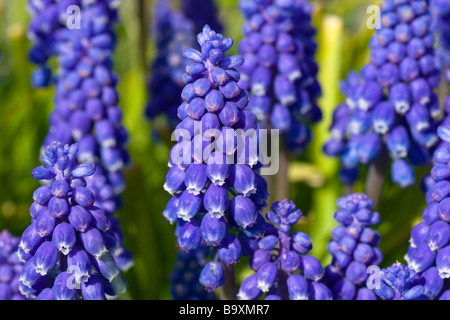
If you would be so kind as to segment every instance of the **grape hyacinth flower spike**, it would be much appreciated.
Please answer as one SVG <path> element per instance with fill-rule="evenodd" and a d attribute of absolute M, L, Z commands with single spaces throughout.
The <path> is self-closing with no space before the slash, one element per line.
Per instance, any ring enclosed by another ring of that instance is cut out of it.
<path fill-rule="evenodd" d="M 332 289 L 334 300 L 376 300 L 375 294 L 365 286 L 368 276 L 367 270 L 369 266 L 377 266 L 381 263 L 383 256 L 378 246 L 380 239 L 378 232 L 370 228 L 380 222 L 380 216 L 378 212 L 371 211 L 374 202 L 364 194 L 352 194 L 338 199 L 337 203 L 338 209 L 334 215 L 334 219 L 340 224 L 334 228 L 332 232 L 332 238 L 327 247 L 329 252 L 333 258 L 331 264 L 326 267 L 324 282 Z"/>
<path fill-rule="evenodd" d="M 56 140 L 67 144 L 78 142 L 80 147 L 79 162 L 99 162 L 104 168 L 106 174 L 111 175 L 110 180 L 118 180 L 114 190 L 120 191 L 123 187 L 123 180 L 120 176 L 123 169 L 129 161 L 129 156 L 125 148 L 128 138 L 127 133 L 122 124 L 122 112 L 118 106 L 119 98 L 116 87 L 118 80 L 113 70 L 112 56 L 114 52 L 116 42 L 114 28 L 117 19 L 117 9 L 108 6 L 106 2 L 85 3 L 82 7 L 83 15 L 81 30 L 64 28 L 58 31 L 58 44 L 55 53 L 59 63 L 59 75 L 56 82 L 55 109 L 50 117 L 50 127 L 45 141 L 46 145 Z"/>
<path fill-rule="evenodd" d="M 267 219 L 277 227 L 257 241 L 256 247 L 250 258 L 250 266 L 255 272 L 244 280 L 240 287 L 238 297 L 242 300 L 256 300 L 265 294 L 265 300 L 332 300 L 332 293 L 321 281 L 324 271 L 319 260 L 308 253 L 312 248 L 312 240 L 307 234 L 300 232 L 290 233 L 291 226 L 296 224 L 302 216 L 301 212 L 292 201 L 285 199 L 272 205 L 272 210 L 267 213 Z"/>
<path fill-rule="evenodd" d="M 129 162 L 129 155 L 126 149 L 128 134 L 122 123 L 122 112 L 119 106 L 119 96 L 116 88 L 118 80 L 113 70 L 114 64 L 112 58 L 115 49 L 116 39 L 114 28 L 118 20 L 117 1 L 91 1 L 69 0 L 60 1 L 48 0 L 48 6 L 54 8 L 57 20 L 51 34 L 46 35 L 52 45 L 45 48 L 49 58 L 53 56 L 57 57 L 59 70 L 56 77 L 55 108 L 50 117 L 50 126 L 43 145 L 50 145 L 54 140 L 66 144 L 78 143 L 79 149 L 77 156 L 78 163 L 96 163 L 97 169 L 92 177 L 86 178 L 87 185 L 95 195 L 95 206 L 100 207 L 111 219 L 111 227 L 117 239 L 118 246 L 111 251 L 120 270 L 125 271 L 133 265 L 131 254 L 124 246 L 119 221 L 113 217 L 121 203 L 120 193 L 124 190 L 125 181 L 123 175 L 123 170 Z M 79 28 L 67 28 L 68 9 L 73 5 L 79 7 L 82 12 Z M 35 15 L 29 27 L 31 36 L 43 29 L 47 31 L 45 16 Z M 43 1 L 29 0 L 30 6 L 43 9 Z M 37 52 L 42 52 L 39 45 Z"/>
<path fill-rule="evenodd" d="M 20 239 L 14 236 L 6 230 L 3 230 L 0 234 L 0 300 L 23 300 L 26 298 L 19 292 L 19 277 L 23 269 L 23 265 L 20 261 L 17 252 Z"/>
<path fill-rule="evenodd" d="M 422 214 L 422 221 L 415 226 L 411 232 L 409 248 L 405 258 L 410 268 L 420 275 L 428 274 L 432 274 L 436 280 L 433 284 L 433 290 L 430 290 L 425 293 L 430 300 L 435 299 L 442 289 L 448 290 L 450 283 L 450 190 L 450 177 L 448 165 L 450 158 L 450 127 L 446 126 L 442 126 L 438 128 L 438 136 L 442 140 L 434 154 L 434 165 L 431 171 L 431 175 L 432 181 L 426 194 L 426 198 L 427 206 Z M 436 279 L 441 278 L 442 282 Z"/>
<path fill-rule="evenodd" d="M 324 147 L 324 152 L 328 155 L 340 158 L 342 165 L 340 177 L 343 183 L 351 185 L 358 179 L 358 166 L 375 164 L 380 168 L 387 168 L 391 158 L 391 181 L 403 188 L 413 185 L 415 181 L 414 166 L 423 166 L 431 162 L 431 155 L 438 142 L 436 131 L 444 116 L 434 91 L 440 84 L 440 73 L 435 64 L 434 40 L 431 25 L 431 14 L 428 0 L 422 1 L 409 0 L 401 1 L 384 0 L 381 5 L 381 28 L 376 30 L 370 42 L 371 53 L 370 62 L 363 67 L 360 73 L 352 72 L 348 75 L 348 79 L 341 84 L 341 90 L 347 99 L 335 109 L 330 130 L 331 137 Z M 379 174 L 384 176 L 385 172 Z"/>
<path fill-rule="evenodd" d="M 30 206 L 31 223 L 23 233 L 19 245 L 18 256 L 25 264 L 19 279 L 20 292 L 27 297 L 43 300 L 103 300 L 108 296 L 117 296 L 125 291 L 126 285 L 118 269 L 111 252 L 119 245 L 111 229 L 112 222 L 102 209 L 95 206 L 95 196 L 87 186 L 85 178 L 94 174 L 95 164 L 76 164 L 78 144 L 68 145 L 55 142 L 45 148 L 41 161 L 43 166 L 33 169 L 32 176 L 37 180 L 42 180 L 49 183 L 38 188 L 33 195 L 34 203 Z"/>
<path fill-rule="evenodd" d="M 249 98 L 248 93 L 237 85 L 239 74 L 235 68 L 241 65 L 243 61 L 241 56 L 224 57 L 224 53 L 233 46 L 233 40 L 216 33 L 206 25 L 197 38 L 202 51 L 189 48 L 184 50 L 184 56 L 195 61 L 187 66 L 184 77 L 186 85 L 182 93 L 183 102 L 178 109 L 178 115 L 181 121 L 174 133 L 179 140 L 172 149 L 169 164 L 170 169 L 167 175 L 164 187 L 172 196 L 163 214 L 168 221 L 177 224 L 177 237 L 179 247 L 186 251 L 196 250 L 202 243 L 218 248 L 218 258 L 225 264 L 231 266 L 238 261 L 241 255 L 241 241 L 258 238 L 264 231 L 266 222 L 259 212 L 264 206 L 268 195 L 266 181 L 257 173 L 260 165 L 254 152 L 257 124 L 255 116 L 246 109 Z M 221 264 L 216 262 L 208 262 L 199 280 L 212 292 L 222 283 L 223 270 Z M 240 135 L 234 134 L 240 128 L 244 134 Z M 235 235 L 232 230 L 239 232 L 239 240 Z M 240 149 L 243 144 L 245 151 Z"/>
<path fill-rule="evenodd" d="M 438 67 L 443 73 L 448 84 L 450 84 L 450 3 L 445 0 L 430 0 L 430 3 L 433 16 L 433 30 L 437 33 L 438 37 L 438 46 L 436 50 L 436 60 Z M 449 112 L 450 104 L 450 97 L 448 97 L 445 103 L 447 113 Z"/>
<path fill-rule="evenodd" d="M 52 78 L 52 72 L 47 63 L 55 51 L 55 42 L 56 32 L 63 26 L 62 22 L 63 18 L 63 9 L 65 15 L 67 7 L 63 8 L 64 5 L 67 5 L 67 1 L 58 2 L 53 0 L 45 1 L 33 0 L 29 0 L 27 7 L 32 16 L 29 24 L 27 33 L 28 37 L 33 43 L 28 55 L 31 62 L 38 67 L 33 72 L 31 80 L 33 87 L 40 88 L 49 86 Z M 78 4 L 78 1 L 73 1 L 73 4 Z"/>
<path fill-rule="evenodd" d="M 285 138 L 285 146 L 292 152 L 298 154 L 303 152 L 310 140 L 311 135 L 309 125 L 321 120 L 322 115 L 317 103 L 321 95 L 321 88 L 317 79 L 318 67 L 314 59 L 317 46 L 315 39 L 316 31 L 312 24 L 312 5 L 306 0 L 282 1 L 257 1 L 241 0 L 239 6 L 246 20 L 243 28 L 244 38 L 239 45 L 239 51 L 246 62 L 238 69 L 241 73 L 240 87 L 250 91 L 252 95 L 248 108 L 257 116 L 261 126 L 267 129 L 271 128 L 280 130 Z"/>

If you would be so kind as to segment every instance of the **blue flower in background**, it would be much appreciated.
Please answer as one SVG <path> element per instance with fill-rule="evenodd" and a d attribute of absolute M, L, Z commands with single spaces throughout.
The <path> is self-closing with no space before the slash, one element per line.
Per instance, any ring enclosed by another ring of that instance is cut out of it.
<path fill-rule="evenodd" d="M 450 3 L 445 0 L 430 0 L 430 3 L 434 21 L 433 27 L 438 36 L 438 45 L 436 51 L 437 60 L 437 64 L 440 70 L 444 72 L 446 81 L 450 84 Z M 448 98 L 445 104 L 447 112 L 449 107 L 450 100 L 449 102 Z"/>
<path fill-rule="evenodd" d="M 195 25 L 195 34 L 201 32 L 204 26 L 209 25 L 213 31 L 214 30 L 218 33 L 222 33 L 223 27 L 219 19 L 219 14 L 218 9 L 215 4 L 215 0 L 181 0 L 181 9 L 186 17 Z"/>
<path fill-rule="evenodd" d="M 59 29 L 63 27 L 63 23 L 62 19 L 70 2 L 66 1 L 59 2 L 52 0 L 45 1 L 35 0 L 29 0 L 27 7 L 32 16 L 29 24 L 27 33 L 28 37 L 32 42 L 32 46 L 29 52 L 29 60 L 38 67 L 32 73 L 32 85 L 37 88 L 50 86 L 52 72 L 48 65 L 49 58 L 54 55 L 55 50 L 55 34 Z M 80 1 L 72 1 L 76 6 Z"/>
<path fill-rule="evenodd" d="M 178 106 L 182 103 L 181 92 L 184 86 L 183 75 L 188 64 L 189 60 L 183 57 L 182 53 L 184 49 L 194 46 L 196 41 L 193 22 L 184 16 L 182 12 L 177 11 L 171 8 L 172 1 L 159 0 L 156 4 L 154 11 L 154 23 L 153 32 L 155 44 L 158 51 L 152 65 L 151 77 L 148 84 L 150 99 L 146 107 L 146 114 L 149 119 L 153 119 L 161 114 L 166 115 L 170 127 L 175 128 L 178 122 L 177 111 Z"/>
<path fill-rule="evenodd" d="M 207 292 L 203 286 L 199 282 L 201 272 L 206 264 L 208 260 L 209 253 L 207 247 L 199 247 L 199 248 L 188 253 L 183 251 L 177 253 L 175 266 L 171 276 L 171 293 L 174 300 L 215 300 L 216 296 L 212 293 Z"/>
<path fill-rule="evenodd" d="M 19 292 L 19 277 L 23 268 L 23 263 L 19 259 L 17 252 L 20 239 L 14 236 L 6 230 L 3 230 L 0 234 L 0 300 L 23 300 L 26 298 Z"/>
<path fill-rule="evenodd" d="M 77 144 L 70 145 L 55 142 L 45 148 L 44 153 L 41 159 L 43 166 L 33 169 L 32 176 L 37 180 L 42 180 L 49 183 L 38 188 L 33 194 L 34 201 L 30 208 L 31 223 L 23 233 L 19 244 L 18 257 L 25 264 L 19 278 L 19 289 L 24 296 L 41 300 L 103 300 L 108 296 L 117 296 L 125 291 L 126 285 L 111 253 L 118 248 L 119 244 L 112 228 L 113 222 L 107 212 L 95 206 L 95 197 L 87 185 L 85 178 L 95 174 L 95 164 L 76 164 Z"/>
<path fill-rule="evenodd" d="M 190 62 L 188 58 L 183 57 L 183 50 L 192 47 L 196 45 L 196 34 L 202 31 L 205 24 L 211 25 L 212 29 L 220 33 L 222 28 L 217 18 L 217 9 L 212 0 L 184 0 L 180 1 L 180 11 L 172 8 L 174 1 L 161 0 L 156 3 L 154 10 L 154 21 L 153 32 L 154 40 L 157 50 L 157 54 L 153 61 L 151 76 L 148 82 L 148 86 L 150 99 L 146 107 L 146 114 L 149 119 L 154 119 L 160 115 L 165 115 L 170 129 L 174 129 L 178 123 L 177 108 L 183 101 L 181 98 L 181 92 L 184 86 L 184 82 L 183 75 L 187 66 Z M 157 130 L 161 126 L 159 122 L 153 122 Z"/>
<path fill-rule="evenodd" d="M 375 294 L 365 286 L 368 278 L 367 270 L 369 266 L 377 266 L 381 263 L 383 256 L 379 248 L 377 247 L 380 241 L 380 235 L 370 227 L 380 222 L 380 216 L 378 212 L 370 211 L 373 204 L 372 200 L 364 194 L 352 194 L 347 196 L 339 198 L 337 202 L 338 209 L 334 215 L 334 219 L 340 224 L 332 230 L 332 238 L 328 245 L 328 251 L 333 257 L 331 264 L 326 267 L 324 281 L 332 290 L 333 296 L 335 300 L 376 300 Z"/>
<path fill-rule="evenodd" d="M 314 59 L 317 46 L 315 39 L 316 31 L 311 23 L 312 7 L 307 0 L 283 1 L 256 1 L 241 0 L 239 6 L 246 20 L 243 28 L 244 38 L 239 45 L 239 51 L 244 59 L 244 64 L 238 68 L 241 74 L 239 85 L 243 88 L 250 91 L 252 95 L 248 109 L 256 115 L 261 127 L 278 129 L 285 135 L 285 144 L 289 150 L 295 153 L 302 153 L 309 142 L 311 135 L 309 125 L 320 121 L 322 116 L 317 102 L 321 95 L 321 89 L 317 79 L 318 67 Z"/>
<path fill-rule="evenodd" d="M 272 205 L 272 211 L 267 212 L 266 219 L 277 227 L 268 229 L 263 237 L 253 244 L 253 252 L 250 257 L 250 266 L 255 272 L 245 279 L 240 286 L 238 297 L 242 300 L 256 300 L 265 294 L 265 300 L 332 300 L 332 293 L 321 281 L 324 271 L 319 260 L 313 256 L 308 254 L 312 248 L 312 240 L 308 235 L 302 232 L 290 232 L 292 226 L 298 222 L 302 216 L 302 212 L 296 208 L 292 201 L 285 199 Z"/>
<path fill-rule="evenodd" d="M 123 170 L 130 160 L 126 147 L 128 140 L 128 134 L 122 123 L 122 111 L 119 107 L 119 96 L 116 88 L 118 79 L 113 70 L 114 63 L 112 59 L 116 42 L 115 25 L 118 21 L 117 1 L 95 1 L 85 2 L 77 0 L 47 1 L 49 6 L 44 6 L 42 1 L 30 0 L 29 5 L 32 9 L 33 17 L 29 27 L 29 34 L 36 44 L 30 52 L 30 59 L 34 62 L 32 53 L 47 53 L 45 61 L 53 56 L 57 58 L 59 69 L 54 78 L 56 85 L 55 100 L 55 108 L 50 117 L 50 125 L 44 146 L 56 141 L 66 144 L 78 143 L 79 149 L 77 156 L 78 163 L 95 163 L 98 168 L 91 178 L 86 179 L 88 186 L 95 195 L 96 205 L 112 216 L 119 209 L 121 202 L 120 194 L 125 188 Z M 117 264 L 121 270 L 126 271 L 133 265 L 131 254 L 123 245 L 123 238 L 118 220 L 114 218 L 111 227 L 119 244 L 118 248 L 112 251 Z M 65 23 L 68 18 L 67 8 L 73 5 L 79 7 L 81 11 L 80 28 L 68 28 Z M 56 20 L 49 28 L 46 16 L 52 12 Z"/>
<path fill-rule="evenodd" d="M 326 155 L 340 157 L 342 165 L 341 180 L 346 184 L 353 184 L 358 177 L 358 165 L 367 165 L 379 158 L 385 148 L 392 162 L 391 169 L 391 180 L 403 188 L 413 185 L 415 181 L 414 166 L 422 166 L 430 163 L 432 153 L 438 142 L 436 131 L 438 125 L 444 121 L 444 113 L 440 108 L 438 98 L 434 91 L 440 84 L 441 74 L 435 63 L 434 38 L 431 26 L 432 18 L 428 1 L 414 1 L 410 0 L 398 2 L 385 0 L 381 7 L 381 29 L 377 30 L 370 41 L 371 53 L 370 62 L 364 66 L 360 73 L 351 72 L 341 86 L 341 90 L 347 99 L 334 112 L 332 125 L 330 129 L 331 137 L 324 147 Z"/>

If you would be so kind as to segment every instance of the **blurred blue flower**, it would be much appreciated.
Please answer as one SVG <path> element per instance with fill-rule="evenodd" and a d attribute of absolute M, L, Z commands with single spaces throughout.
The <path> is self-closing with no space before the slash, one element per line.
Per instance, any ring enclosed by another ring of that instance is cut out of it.
<path fill-rule="evenodd" d="M 333 257 L 331 264 L 326 267 L 324 281 L 332 290 L 334 299 L 339 300 L 376 300 L 375 294 L 365 286 L 368 278 L 368 266 L 377 266 L 381 263 L 383 256 L 378 246 L 380 239 L 380 235 L 370 227 L 380 222 L 380 216 L 378 212 L 371 211 L 374 202 L 364 194 L 357 194 L 355 193 L 338 199 L 337 203 L 338 209 L 334 214 L 334 219 L 340 224 L 332 230 L 332 238 L 328 245 L 328 251 Z"/>
<path fill-rule="evenodd" d="M 118 79 L 113 70 L 114 65 L 112 58 L 115 49 L 116 35 L 114 28 L 118 20 L 117 1 L 87 1 L 71 0 L 57 1 L 51 0 L 45 1 L 45 6 L 42 1 L 30 0 L 29 4 L 33 17 L 29 27 L 29 35 L 35 44 L 30 53 L 30 59 L 34 63 L 33 54 L 46 54 L 45 62 L 52 57 L 57 57 L 59 70 L 54 79 L 56 84 L 55 107 L 51 115 L 49 129 L 43 145 L 48 145 L 56 141 L 66 144 L 78 143 L 79 149 L 77 156 L 78 163 L 96 163 L 97 169 L 93 177 L 86 179 L 87 185 L 95 195 L 96 205 L 104 210 L 113 220 L 111 227 L 119 245 L 112 252 L 120 269 L 125 271 L 133 265 L 131 254 L 123 245 L 123 238 L 118 220 L 112 217 L 119 208 L 121 203 L 120 194 L 126 186 L 122 171 L 130 161 L 126 146 L 128 139 L 128 134 L 122 123 L 122 112 L 119 106 L 119 96 L 116 88 Z M 65 25 L 68 18 L 68 7 L 77 5 L 81 12 L 80 28 L 69 28 Z M 48 14 L 55 21 L 49 19 Z M 35 72 L 35 78 L 39 75 Z"/>
<path fill-rule="evenodd" d="M 381 5 L 381 28 L 376 30 L 370 41 L 371 55 L 369 63 L 364 66 L 359 74 L 355 72 L 349 73 L 347 80 L 342 82 L 341 89 L 347 100 L 335 110 L 330 130 L 331 137 L 324 147 L 324 151 L 327 155 L 341 158 L 344 169 L 341 179 L 346 184 L 353 184 L 358 177 L 355 173 L 360 164 L 366 165 L 375 161 L 380 155 L 385 144 L 392 160 L 391 171 L 392 181 L 403 188 L 413 185 L 415 181 L 414 167 L 431 163 L 431 155 L 438 142 L 436 131 L 439 124 L 449 121 L 445 117 L 446 111 L 441 110 L 437 96 L 433 91 L 440 85 L 441 73 L 435 62 L 436 54 L 434 47 L 431 8 L 428 0 L 420 1 L 407 0 L 398 2 L 385 0 Z M 349 154 L 358 154 L 353 161 L 346 161 Z M 378 139 L 372 139 L 373 135 L 379 135 Z"/>
<path fill-rule="evenodd" d="M 199 281 L 201 272 L 208 260 L 209 253 L 207 247 L 201 247 L 188 253 L 183 251 L 177 253 L 175 266 L 171 276 L 171 293 L 174 300 L 215 300 L 216 296 L 212 293 L 208 293 L 200 283 Z"/>
<path fill-rule="evenodd" d="M 20 261 L 17 252 L 20 239 L 14 236 L 6 230 L 3 230 L 0 234 L 0 300 L 22 300 L 27 299 L 19 292 L 19 277 L 23 269 L 23 265 Z"/>
<path fill-rule="evenodd" d="M 310 124 L 320 121 L 322 116 L 317 102 L 321 95 L 321 88 L 317 79 L 318 67 L 314 59 L 317 46 L 315 38 L 316 31 L 312 25 L 312 6 L 307 0 L 283 1 L 257 1 L 243 0 L 238 3 L 246 21 L 243 27 L 244 38 L 239 45 L 239 50 L 244 59 L 244 64 L 237 69 L 241 72 L 240 87 L 250 91 L 252 95 L 248 109 L 256 115 L 261 127 L 279 129 L 281 133 L 285 134 L 285 145 L 291 151 L 298 154 L 303 152 L 310 140 Z"/>

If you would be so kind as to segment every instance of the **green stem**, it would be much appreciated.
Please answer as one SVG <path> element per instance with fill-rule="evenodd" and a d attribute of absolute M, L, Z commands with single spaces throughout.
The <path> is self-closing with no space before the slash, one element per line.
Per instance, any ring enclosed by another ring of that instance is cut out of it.
<path fill-rule="evenodd" d="M 139 57 L 141 65 L 146 71 L 147 63 L 147 44 L 148 40 L 149 22 L 149 14 L 147 4 L 147 0 L 138 0 L 137 9 L 137 13 L 139 21 Z"/>
<path fill-rule="evenodd" d="M 277 201 L 276 185 L 277 183 L 276 179 L 277 179 L 276 175 L 272 175 L 264 177 L 266 179 L 267 183 L 267 189 L 269 193 L 269 196 L 267 200 L 266 199 L 268 206 L 264 209 L 266 210 L 270 210 L 271 204 Z M 264 122 L 264 128 L 267 128 L 267 144 L 268 150 L 271 150 L 271 157 L 273 157 L 273 152 L 278 152 L 278 150 L 273 151 L 272 144 L 272 127 L 268 118 Z"/>
<path fill-rule="evenodd" d="M 339 167 L 339 162 L 324 155 L 322 151 L 323 146 L 329 137 L 329 128 L 331 124 L 333 111 L 342 99 L 337 85 L 341 78 L 342 64 L 345 59 L 343 47 L 344 26 L 343 21 L 339 16 L 331 15 L 323 15 L 323 11 L 319 11 L 316 16 L 317 24 L 319 25 L 318 34 L 318 43 L 320 43 L 317 55 L 318 64 L 321 66 L 319 76 L 319 80 L 322 85 L 323 92 L 323 96 L 319 103 L 323 113 L 323 121 L 314 127 L 314 138 L 311 145 L 311 152 L 314 156 L 313 160 L 319 170 L 325 179 L 325 183 L 319 188 L 314 190 L 312 197 L 312 211 L 314 214 L 314 223 L 311 224 L 310 235 L 314 240 L 315 245 L 311 253 L 320 259 L 326 264 L 325 258 L 329 259 L 329 255 L 327 251 L 326 245 L 329 241 L 331 231 L 335 224 L 332 216 L 335 209 L 335 202 L 341 194 L 340 184 L 337 178 Z"/>
<path fill-rule="evenodd" d="M 280 268 L 279 269 L 278 273 L 278 277 L 279 289 L 277 294 L 278 294 L 282 300 L 289 300 L 289 294 L 287 285 L 287 281 L 289 277 L 289 274 L 284 270 Z M 278 234 L 280 241 L 279 240 L 280 246 L 280 257 L 282 257 L 290 247 L 290 241 L 291 241 L 290 237 L 286 233 L 279 231 L 278 230 Z"/>
<path fill-rule="evenodd" d="M 387 148 L 383 142 L 382 149 L 380 154 L 377 158 L 371 165 L 369 169 L 369 173 L 366 182 L 366 188 L 365 188 L 367 196 L 373 200 L 375 209 L 378 205 L 381 195 L 386 178 L 387 171 L 389 162 L 389 154 Z"/>
<path fill-rule="evenodd" d="M 276 176 L 276 181 L 275 185 L 276 189 L 275 191 L 276 197 L 276 201 L 279 201 L 285 198 L 289 198 L 289 181 L 288 177 L 289 157 L 289 153 L 285 146 L 283 145 L 280 150 L 279 168 L 279 172 Z"/>
<path fill-rule="evenodd" d="M 234 265 L 226 265 L 222 263 L 225 273 L 225 283 L 220 289 L 220 296 L 221 300 L 237 300 L 236 278 L 235 275 Z"/>
<path fill-rule="evenodd" d="M 352 185 L 344 185 L 343 187 L 344 195 L 348 195 L 353 193 L 354 191 L 354 186 Z"/>

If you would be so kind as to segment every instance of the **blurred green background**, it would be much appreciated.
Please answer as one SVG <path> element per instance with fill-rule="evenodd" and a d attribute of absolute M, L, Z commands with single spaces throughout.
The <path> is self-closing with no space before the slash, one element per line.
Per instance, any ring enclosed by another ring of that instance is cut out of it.
<path fill-rule="evenodd" d="M 148 66 L 155 52 L 150 34 L 141 28 L 140 19 L 139 0 L 122 1 L 120 11 L 122 20 L 118 28 L 118 47 L 115 55 L 116 69 L 120 79 L 119 88 L 125 123 L 131 137 L 129 148 L 133 161 L 126 173 L 127 188 L 124 194 L 124 206 L 119 213 L 125 236 L 125 244 L 133 253 L 136 265 L 124 275 L 129 286 L 125 299 L 170 299 L 169 280 L 177 249 L 173 234 L 174 228 L 161 215 L 169 196 L 163 189 L 170 146 L 150 140 L 151 124 L 143 117 L 145 101 L 149 98 L 146 91 L 146 78 L 149 72 Z M 336 200 L 344 192 L 337 178 L 338 162 L 323 155 L 320 149 L 327 138 L 333 109 L 342 99 L 339 90 L 339 81 L 344 78 L 349 70 L 359 70 L 368 60 L 369 55 L 368 44 L 372 31 L 366 27 L 367 7 L 378 2 L 365 0 L 312 0 L 315 7 L 314 23 L 318 31 L 317 39 L 319 47 L 317 58 L 320 69 L 320 80 L 323 87 L 323 97 L 320 102 L 325 118 L 314 130 L 313 142 L 302 157 L 293 159 L 288 171 L 291 183 L 290 197 L 305 214 L 296 228 L 310 234 L 314 244 L 313 253 L 326 264 L 331 260 L 325 249 L 334 223 L 333 216 Z M 34 67 L 28 62 L 27 53 L 31 42 L 25 37 L 29 15 L 26 9 L 26 0 L 0 0 L 0 46 L 3 58 L 0 64 L 1 85 L 0 90 L 0 230 L 7 229 L 19 236 L 30 221 L 28 210 L 32 202 L 32 193 L 39 185 L 31 176 L 31 169 L 39 165 L 39 149 L 46 133 L 49 115 L 53 107 L 53 89 L 32 90 L 29 77 Z M 398 260 L 402 262 L 407 246 L 411 227 L 417 222 L 425 205 L 424 196 L 417 185 L 404 191 L 387 181 L 379 208 L 383 220 L 378 229 L 382 236 L 381 248 L 385 256 L 383 266 L 389 265 Z M 224 34 L 233 37 L 237 44 L 242 37 L 241 30 L 243 19 L 237 7 L 238 0 L 218 0 L 217 4 L 220 8 L 220 17 L 225 26 Z M 244 260 L 238 267 L 237 279 L 241 281 L 247 271 Z M 143 0 L 148 10 L 145 15 L 151 17 L 152 0 Z M 364 179 L 355 186 L 355 191 L 363 192 Z M 147 40 L 145 54 L 142 48 L 142 38 Z M 420 177 L 430 169 L 425 168 L 416 174 Z M 232 54 L 238 50 L 235 44 Z M 362 178 L 366 175 L 363 169 Z"/>

